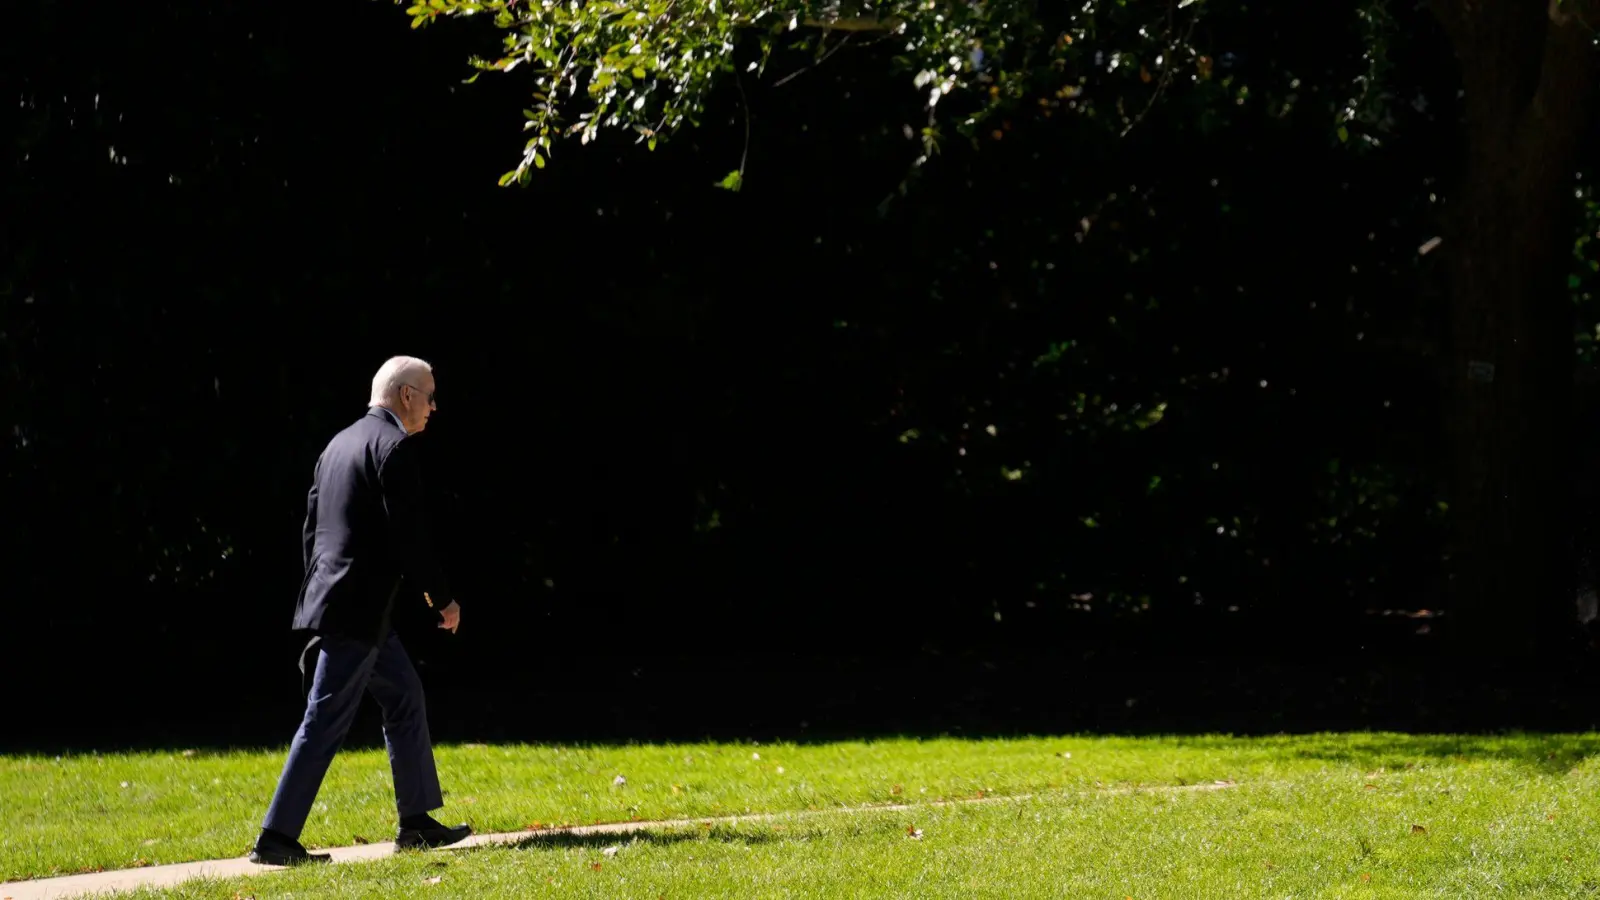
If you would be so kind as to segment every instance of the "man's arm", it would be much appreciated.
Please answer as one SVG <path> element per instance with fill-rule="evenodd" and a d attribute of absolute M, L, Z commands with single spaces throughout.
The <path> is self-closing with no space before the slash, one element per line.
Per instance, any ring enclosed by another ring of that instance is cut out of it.
<path fill-rule="evenodd" d="M 318 481 L 321 463 L 320 458 L 313 475 L 313 482 L 307 497 L 307 513 L 303 528 L 303 562 L 305 571 L 309 572 L 311 568 L 313 551 L 315 542 L 317 517 Z"/>
<path fill-rule="evenodd" d="M 401 439 L 379 468 L 379 480 L 388 521 L 391 546 L 401 563 L 404 574 L 420 588 L 429 607 L 440 613 L 453 604 L 448 583 L 435 555 L 426 522 L 425 499 L 416 447 L 410 440 Z"/>
<path fill-rule="evenodd" d="M 308 493 L 307 504 L 307 514 L 303 527 L 303 562 L 305 571 L 310 571 L 316 531 L 316 513 L 317 489 L 314 484 Z"/>

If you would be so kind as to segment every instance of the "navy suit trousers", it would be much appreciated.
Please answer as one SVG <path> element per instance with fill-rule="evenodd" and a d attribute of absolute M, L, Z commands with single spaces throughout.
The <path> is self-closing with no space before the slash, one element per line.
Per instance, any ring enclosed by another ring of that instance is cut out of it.
<path fill-rule="evenodd" d="M 383 712 L 383 731 L 391 765 L 398 812 L 401 817 L 429 812 L 443 805 L 428 728 L 422 684 L 400 640 L 391 632 L 380 645 L 331 636 L 321 638 L 305 715 L 291 745 L 283 771 L 262 826 L 298 840 L 329 767 L 344 740 L 359 707 L 363 693 L 370 691 Z"/>

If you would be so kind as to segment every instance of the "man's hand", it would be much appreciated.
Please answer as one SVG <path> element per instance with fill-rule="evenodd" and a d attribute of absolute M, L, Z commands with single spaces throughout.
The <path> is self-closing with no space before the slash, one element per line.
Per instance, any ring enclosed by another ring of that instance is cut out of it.
<path fill-rule="evenodd" d="M 460 610 L 459 606 L 455 601 L 451 601 L 441 612 L 443 620 L 438 627 L 455 633 L 459 627 L 460 615 Z"/>

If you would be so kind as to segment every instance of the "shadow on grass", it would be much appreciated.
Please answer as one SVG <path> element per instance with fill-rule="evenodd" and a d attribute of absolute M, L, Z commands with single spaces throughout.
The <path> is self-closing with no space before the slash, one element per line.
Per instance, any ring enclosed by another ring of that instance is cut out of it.
<path fill-rule="evenodd" d="M 1068 731 L 1060 733 L 1041 732 L 1004 735 L 1003 740 L 1030 739 L 1055 740 L 1079 738 L 1140 741 L 1142 737 L 1188 751 L 1204 751 L 1270 759 L 1316 761 L 1374 769 L 1400 770 L 1426 765 L 1492 763 L 1509 764 L 1545 775 L 1561 775 L 1600 755 L 1600 733 L 1512 733 L 1493 735 L 1436 733 L 1360 732 L 1261 735 L 1172 733 L 1137 736 Z M 902 740 L 941 740 L 977 744 L 988 738 L 971 735 L 870 735 L 832 740 L 809 738 L 791 742 L 800 747 Z M 539 742 L 532 746 L 557 746 L 570 750 L 607 750 L 628 747 L 671 746 L 671 742 L 645 741 L 580 741 L 572 742 Z M 221 751 L 186 749 L 185 758 L 202 759 L 232 752 L 259 752 L 281 757 L 282 748 L 239 747 Z M 382 749 L 378 742 L 352 740 L 343 752 Z M 599 835 L 600 840 L 626 840 L 627 835 Z M 67 752 L 62 758 L 86 757 L 93 754 Z M 440 750 L 459 745 L 442 743 Z M 160 755 L 177 754 L 172 749 Z"/>
<path fill-rule="evenodd" d="M 1353 733 L 1258 737 L 1248 739 L 1257 749 L 1292 759 L 1325 761 L 1330 763 L 1397 770 L 1439 764 L 1506 763 L 1547 775 L 1564 775 L 1592 757 L 1600 756 L 1600 734 L 1522 734 L 1490 735 Z M 1221 750 L 1238 749 L 1239 739 L 1219 737 L 1182 738 L 1185 747 Z"/>
<path fill-rule="evenodd" d="M 772 843 L 793 838 L 792 834 L 777 831 L 770 825 L 732 827 L 722 824 L 715 824 L 711 827 L 662 826 L 626 833 L 531 832 L 528 837 L 508 844 L 475 846 L 457 851 L 465 855 L 492 849 L 508 849 L 522 851 L 596 850 L 632 845 L 667 846 L 693 842 L 712 842 L 755 845 Z"/>

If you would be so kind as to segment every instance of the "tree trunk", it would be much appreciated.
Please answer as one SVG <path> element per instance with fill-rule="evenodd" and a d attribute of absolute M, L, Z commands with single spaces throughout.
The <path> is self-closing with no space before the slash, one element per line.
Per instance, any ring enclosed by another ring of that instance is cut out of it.
<path fill-rule="evenodd" d="M 1523 0 L 1443 0 L 1436 8 L 1450 35 L 1463 71 L 1467 125 L 1466 179 L 1452 200 L 1446 241 L 1451 275 L 1449 372 L 1446 383 L 1446 429 L 1451 455 L 1451 629 L 1457 648 L 1473 660 L 1524 658 L 1549 651 L 1573 623 L 1571 586 L 1572 384 L 1574 345 L 1571 305 L 1563 287 L 1575 206 L 1570 200 L 1582 129 L 1587 125 L 1596 72 L 1587 27 L 1561 11 L 1583 8 L 1574 0 L 1542 9 Z"/>

